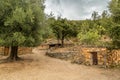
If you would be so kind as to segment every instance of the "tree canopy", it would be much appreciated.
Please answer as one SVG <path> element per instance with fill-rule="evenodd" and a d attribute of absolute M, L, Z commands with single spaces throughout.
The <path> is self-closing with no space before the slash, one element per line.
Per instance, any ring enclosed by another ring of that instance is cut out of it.
<path fill-rule="evenodd" d="M 11 46 L 11 50 L 12 49 L 17 49 L 18 46 L 36 46 L 40 44 L 43 38 L 43 37 L 42 34 L 43 36 L 42 30 L 44 30 L 43 27 L 45 27 L 44 24 L 45 19 L 44 8 L 44 4 L 43 6 L 44 1 L 42 0 L 13 0 L 15 1 L 11 0 L 0 0 L 0 31 L 0 45 L 3 46 Z M 18 50 L 12 50 L 11 51 L 12 57 L 11 59 L 14 58 L 15 55 L 13 54 L 17 54 L 17 51 Z M 16 51 L 15 53 L 14 51 L 15 51 Z"/>
<path fill-rule="evenodd" d="M 43 5 L 41 1 L 42 0 L 35 0 L 37 1 L 29 0 L 14 0 L 16 1 L 8 0 L 4 0 L 0 1 L 1 4 L 0 5 L 1 6 L 0 9 L 1 14 L 0 17 L 0 43 L 1 45 L 12 46 L 33 46 L 38 45 L 42 38 L 41 30 L 43 25 L 44 19 Z"/>
<path fill-rule="evenodd" d="M 111 33 L 109 33 L 111 38 L 112 38 L 113 42 L 113 47 L 116 48 L 120 48 L 120 0 L 112 0 L 109 4 L 109 10 L 110 10 L 113 23 L 113 24 L 109 32 Z"/>
<path fill-rule="evenodd" d="M 61 40 L 62 47 L 64 44 L 64 39 L 68 37 L 75 36 L 77 35 L 77 31 L 76 26 L 73 22 L 66 19 L 64 19 L 60 17 L 57 18 L 59 19 L 54 19 L 53 17 L 53 24 L 52 22 L 51 27 L 53 31 L 53 32 L 58 40 Z"/>

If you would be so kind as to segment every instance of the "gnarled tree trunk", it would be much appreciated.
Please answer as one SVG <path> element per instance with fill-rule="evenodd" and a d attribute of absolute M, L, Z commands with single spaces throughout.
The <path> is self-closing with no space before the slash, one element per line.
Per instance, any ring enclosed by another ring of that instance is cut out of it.
<path fill-rule="evenodd" d="M 11 46 L 11 50 L 10 54 L 8 58 L 9 61 L 16 61 L 20 59 L 18 56 L 18 46 Z"/>
<path fill-rule="evenodd" d="M 64 47 L 64 37 L 62 37 L 61 42 L 62 47 Z"/>

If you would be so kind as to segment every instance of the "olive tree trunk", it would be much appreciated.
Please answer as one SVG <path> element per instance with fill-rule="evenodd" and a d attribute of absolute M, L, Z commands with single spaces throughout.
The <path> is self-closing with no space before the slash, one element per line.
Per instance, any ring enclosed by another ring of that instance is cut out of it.
<path fill-rule="evenodd" d="M 10 54 L 8 58 L 9 61 L 16 61 L 20 59 L 18 56 L 18 46 L 11 46 L 11 50 Z"/>
<path fill-rule="evenodd" d="M 64 37 L 62 37 L 61 42 L 62 47 L 64 47 Z"/>

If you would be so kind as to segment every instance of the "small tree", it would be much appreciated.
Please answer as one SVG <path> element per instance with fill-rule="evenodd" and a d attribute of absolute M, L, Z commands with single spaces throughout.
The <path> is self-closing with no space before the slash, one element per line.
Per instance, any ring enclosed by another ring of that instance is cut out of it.
<path fill-rule="evenodd" d="M 92 14 L 93 20 L 85 19 L 87 20 L 82 21 L 81 27 L 79 31 L 79 33 L 77 37 L 78 37 L 81 43 L 81 44 L 92 45 L 97 45 L 99 41 L 101 33 L 102 33 L 103 29 L 102 25 L 101 27 L 99 23 L 98 13 L 96 12 L 92 12 L 95 14 Z"/>
<path fill-rule="evenodd" d="M 94 30 L 92 29 L 87 32 L 85 34 L 84 32 L 80 32 L 78 35 L 78 37 L 83 44 L 90 45 L 96 45 L 98 42 L 100 38 L 100 35 L 99 35 L 97 30 Z"/>
<path fill-rule="evenodd" d="M 11 48 L 10 56 L 7 58 L 10 60 L 18 60 L 19 58 L 17 54 L 18 48 L 18 46 L 36 46 L 40 44 L 42 40 L 42 32 L 44 21 L 44 7 L 43 5 L 44 1 L 42 0 L 11 0 L 0 0 L 0 31 L 0 45 L 3 46 L 10 46 Z"/>
<path fill-rule="evenodd" d="M 70 22 L 66 19 L 63 19 L 59 17 L 58 19 L 54 21 L 54 22 L 51 26 L 53 30 L 53 32 L 59 41 L 60 39 L 61 41 L 62 46 L 64 46 L 64 39 L 67 37 L 74 36 L 75 34 L 75 26 Z"/>

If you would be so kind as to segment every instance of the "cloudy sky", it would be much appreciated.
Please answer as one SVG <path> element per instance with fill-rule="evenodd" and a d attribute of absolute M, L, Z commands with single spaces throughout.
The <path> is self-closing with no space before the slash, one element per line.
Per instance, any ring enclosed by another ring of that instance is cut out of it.
<path fill-rule="evenodd" d="M 46 6 L 45 13 L 50 14 L 51 12 L 56 16 L 60 16 L 60 15 L 65 18 L 73 20 L 89 19 L 90 18 L 93 11 L 95 11 L 99 12 L 100 15 L 103 10 L 107 10 L 108 2 L 111 0 L 46 0 L 45 4 Z"/>

